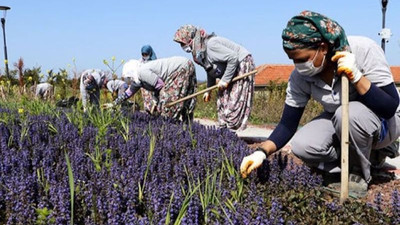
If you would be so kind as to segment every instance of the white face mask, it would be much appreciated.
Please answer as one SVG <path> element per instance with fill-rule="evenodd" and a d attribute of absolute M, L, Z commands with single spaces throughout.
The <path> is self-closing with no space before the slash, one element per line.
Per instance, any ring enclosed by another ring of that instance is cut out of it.
<path fill-rule="evenodd" d="M 144 61 L 148 61 L 150 57 L 151 56 L 144 56 L 142 57 Z"/>
<path fill-rule="evenodd" d="M 324 57 L 320 67 L 316 67 L 314 66 L 314 62 L 317 55 L 319 51 L 319 48 L 314 57 L 311 61 L 309 61 L 302 63 L 295 63 L 295 67 L 299 74 L 306 76 L 313 76 L 319 73 L 323 70 L 323 67 L 325 59 L 325 54 Z"/>
<path fill-rule="evenodd" d="M 184 45 L 186 46 L 182 46 L 182 48 L 185 52 L 189 53 L 193 51 L 192 50 L 190 46 L 191 45 Z"/>

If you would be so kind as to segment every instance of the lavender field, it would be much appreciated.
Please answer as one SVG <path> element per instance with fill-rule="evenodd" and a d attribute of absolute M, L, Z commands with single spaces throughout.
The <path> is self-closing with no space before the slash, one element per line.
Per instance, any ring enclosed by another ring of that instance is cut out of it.
<path fill-rule="evenodd" d="M 325 191 L 321 186 L 321 178 L 311 174 L 309 168 L 296 165 L 285 157 L 278 155 L 263 164 L 262 168 L 245 180 L 240 177 L 238 170 L 241 159 L 252 150 L 230 130 L 204 126 L 195 123 L 188 126 L 178 122 L 137 112 L 129 113 L 95 111 L 84 114 L 78 110 L 61 111 L 52 108 L 52 113 L 31 112 L 0 107 L 0 224 L 379 224 L 400 224 L 400 195 L 398 191 L 393 192 L 390 207 L 383 209 L 380 204 L 368 205 L 355 201 L 350 201 L 342 205 L 337 204 L 338 198 Z"/>

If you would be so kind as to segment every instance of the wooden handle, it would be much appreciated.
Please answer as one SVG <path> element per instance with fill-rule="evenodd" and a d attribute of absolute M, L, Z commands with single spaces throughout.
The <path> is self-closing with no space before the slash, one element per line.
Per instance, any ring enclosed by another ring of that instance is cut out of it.
<path fill-rule="evenodd" d="M 173 102 L 172 102 L 165 104 L 165 107 L 170 107 L 176 104 L 186 100 L 197 96 L 201 94 L 205 93 L 214 89 L 218 88 L 218 85 L 213 85 L 215 86 L 210 87 L 192 94 L 184 97 Z M 236 77 L 232 79 L 232 82 L 236 81 L 249 76 L 253 74 L 257 73 L 257 70 L 255 70 L 250 72 Z"/>
<path fill-rule="evenodd" d="M 349 195 L 349 186 L 348 182 L 349 176 L 349 163 L 348 159 L 349 155 L 349 81 L 347 76 L 343 75 L 341 78 L 342 91 L 341 100 L 342 109 L 341 138 L 341 184 L 340 199 L 340 203 L 345 202 Z"/>

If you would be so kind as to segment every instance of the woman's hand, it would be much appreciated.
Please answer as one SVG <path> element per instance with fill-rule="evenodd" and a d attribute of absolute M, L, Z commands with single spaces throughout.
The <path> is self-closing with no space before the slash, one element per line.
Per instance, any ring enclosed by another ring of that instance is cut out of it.
<path fill-rule="evenodd" d="M 209 92 L 205 92 L 203 95 L 203 101 L 205 102 L 209 102 L 211 98 L 211 93 Z"/>
<path fill-rule="evenodd" d="M 358 82 L 361 78 L 363 76 L 359 69 L 357 67 L 354 54 L 350 52 L 340 51 L 339 51 L 330 59 L 334 62 L 338 61 L 337 62 L 337 74 L 346 74 L 349 79 L 353 84 Z"/>
<path fill-rule="evenodd" d="M 257 150 L 250 155 L 247 156 L 243 158 L 240 168 L 240 171 L 243 178 L 245 178 L 255 169 L 260 167 L 267 156 L 265 152 L 261 149 L 262 150 Z"/>

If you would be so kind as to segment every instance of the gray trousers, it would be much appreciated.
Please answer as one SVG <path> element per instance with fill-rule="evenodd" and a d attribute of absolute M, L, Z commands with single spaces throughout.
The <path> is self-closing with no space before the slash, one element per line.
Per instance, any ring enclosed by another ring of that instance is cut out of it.
<path fill-rule="evenodd" d="M 371 164 L 369 160 L 372 149 L 377 149 L 385 147 L 397 140 L 400 135 L 400 110 L 392 118 L 388 120 L 389 128 L 388 132 L 384 140 L 379 142 L 381 131 L 381 119 L 367 107 L 361 103 L 356 101 L 349 102 L 349 166 L 350 170 L 355 166 L 360 167 L 367 183 L 371 180 L 370 169 Z M 339 107 L 334 114 L 325 112 L 311 121 L 299 130 L 292 139 L 291 143 L 292 153 L 301 159 L 307 164 L 311 166 L 317 166 L 321 163 L 329 163 L 332 165 L 336 164 L 340 167 L 340 141 L 341 133 L 342 107 Z"/>

